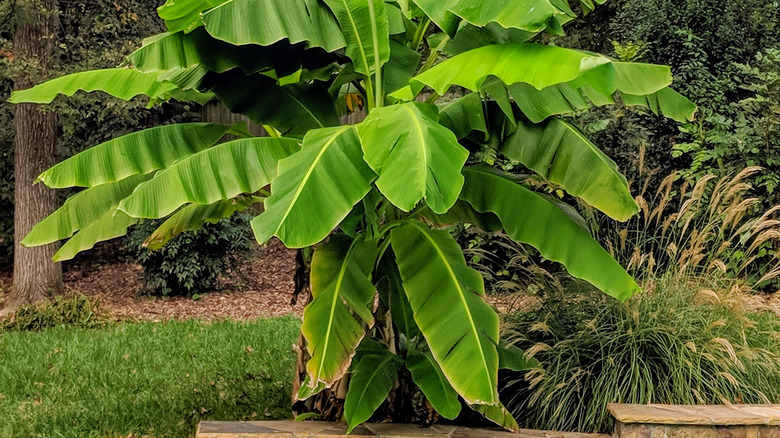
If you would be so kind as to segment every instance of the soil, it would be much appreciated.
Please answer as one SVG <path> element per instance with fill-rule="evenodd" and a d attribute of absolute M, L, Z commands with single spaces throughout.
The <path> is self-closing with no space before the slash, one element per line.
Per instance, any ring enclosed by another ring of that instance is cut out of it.
<path fill-rule="evenodd" d="M 84 261 L 66 267 L 64 278 L 66 290 L 70 293 L 80 293 L 98 298 L 102 306 L 108 309 L 117 320 L 140 320 L 159 321 L 197 318 L 207 320 L 228 318 L 238 320 L 243 320 L 291 314 L 300 315 L 303 309 L 304 297 L 294 306 L 290 304 L 294 287 L 293 280 L 295 251 L 286 249 L 280 242 L 275 240 L 257 251 L 257 256 L 247 260 L 233 272 L 226 273 L 220 280 L 216 291 L 201 295 L 197 300 L 183 297 L 160 298 L 144 295 L 141 280 L 142 268 L 136 264 L 119 262 L 95 264 Z M 10 273 L 0 273 L 0 303 L 11 284 Z"/>

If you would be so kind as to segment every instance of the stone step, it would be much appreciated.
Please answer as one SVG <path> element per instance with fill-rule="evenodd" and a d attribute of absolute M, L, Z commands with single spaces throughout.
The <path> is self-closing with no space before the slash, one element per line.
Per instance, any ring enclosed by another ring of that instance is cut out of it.
<path fill-rule="evenodd" d="M 780 405 L 704 405 L 700 406 L 690 405 L 667 405 L 651 404 L 647 405 L 625 404 L 609 404 L 608 408 L 610 412 L 617 421 L 624 423 L 638 423 L 676 425 L 719 425 L 724 426 L 747 425 L 780 426 Z"/>
<path fill-rule="evenodd" d="M 607 407 L 616 420 L 614 438 L 690 437 L 713 438 L 780 438 L 780 405 L 723 405 L 703 406 L 681 405 L 644 405 L 611 404 Z"/>
<path fill-rule="evenodd" d="M 608 435 L 571 433 L 527 430 L 523 430 L 518 433 L 511 433 L 498 429 L 480 429 L 446 425 L 436 425 L 426 428 L 422 428 L 416 425 L 381 423 L 368 423 L 356 428 L 350 435 L 346 435 L 347 427 L 342 423 L 336 423 L 309 421 L 304 422 L 284 421 L 236 422 L 202 421 L 199 426 L 195 438 L 334 438 L 339 437 L 404 438 L 608 438 Z"/>

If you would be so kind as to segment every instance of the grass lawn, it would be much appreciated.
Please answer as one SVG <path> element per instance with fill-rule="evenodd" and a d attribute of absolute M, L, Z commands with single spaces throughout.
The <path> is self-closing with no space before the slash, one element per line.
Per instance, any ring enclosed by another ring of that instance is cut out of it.
<path fill-rule="evenodd" d="M 222 420 L 281 419 L 290 417 L 290 399 L 294 360 L 291 346 L 297 339 L 299 324 L 298 318 L 285 317 L 246 323 L 229 322 L 203 323 L 192 321 L 184 322 L 123 324 L 101 329 L 54 328 L 39 332 L 0 332 L 0 437 L 125 437 L 130 436 L 181 437 L 192 436 L 200 419 Z"/>

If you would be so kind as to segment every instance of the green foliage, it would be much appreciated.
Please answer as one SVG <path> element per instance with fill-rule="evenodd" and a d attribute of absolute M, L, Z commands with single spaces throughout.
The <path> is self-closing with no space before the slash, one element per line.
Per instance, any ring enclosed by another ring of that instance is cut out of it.
<path fill-rule="evenodd" d="M 780 72 L 780 51 L 779 47 L 755 54 L 755 59 L 746 64 L 732 64 L 736 71 L 739 91 L 749 96 L 731 104 L 729 113 L 709 113 L 702 123 L 685 127 L 684 132 L 690 135 L 691 141 L 674 145 L 673 156 L 690 156 L 692 162 L 685 175 L 700 176 L 714 168 L 723 171 L 735 171 L 737 165 L 760 166 L 766 169 L 752 181 L 757 192 L 764 201 L 763 208 L 769 207 L 780 200 L 778 192 L 780 163 Z"/>
<path fill-rule="evenodd" d="M 597 144 L 603 144 L 606 152 L 626 171 L 629 180 L 637 181 L 636 166 L 639 148 L 645 147 L 644 166 L 648 169 L 658 169 L 662 175 L 681 170 L 685 177 L 696 179 L 710 173 L 720 176 L 736 173 L 749 166 L 764 166 L 769 172 L 754 175 L 752 182 L 763 202 L 757 210 L 766 210 L 780 201 L 777 191 L 777 109 L 771 105 L 754 106 L 755 101 L 776 100 L 771 87 L 763 88 L 762 83 L 772 84 L 779 67 L 772 54 L 780 47 L 780 10 L 775 0 L 716 1 L 712 0 L 628 0 L 608 3 L 579 22 L 575 22 L 569 36 L 556 38 L 558 44 L 605 52 L 612 51 L 621 59 L 641 60 L 670 65 L 676 79 L 674 87 L 701 107 L 696 122 L 685 126 L 682 130 L 664 120 L 640 117 L 635 110 L 619 107 L 595 111 L 579 118 L 579 123 Z"/>
<path fill-rule="evenodd" d="M 98 300 L 81 294 L 73 294 L 69 296 L 58 296 L 50 300 L 45 300 L 31 305 L 19 307 L 13 314 L 0 321 L 0 329 L 19 331 L 39 331 L 56 327 L 83 328 L 92 328 L 101 327 L 108 323 L 109 317 L 107 310 L 103 309 Z"/>
<path fill-rule="evenodd" d="M 144 269 L 142 279 L 147 293 L 164 296 L 191 296 L 211 291 L 216 285 L 218 277 L 237 267 L 238 260 L 248 255 L 253 247 L 251 233 L 248 229 L 249 215 L 240 213 L 232 218 L 212 224 L 205 224 L 200 230 L 186 233 L 172 239 L 163 247 L 157 250 L 146 249 L 145 243 L 151 234 L 159 225 L 159 221 L 143 222 L 132 229 L 127 238 L 127 245 Z"/>
<path fill-rule="evenodd" d="M 298 336 L 299 320 L 291 317 L 245 322 L 220 321 L 214 322 L 187 321 L 183 322 L 117 324 L 98 329 L 54 328 L 37 333 L 9 332 L 0 335 L 0 375 L 4 375 L 0 399 L 0 436 L 42 438 L 54 436 L 69 438 L 87 438 L 140 436 L 166 438 L 193 436 L 200 420 L 238 421 L 290 419 L 289 399 L 292 388 L 290 377 L 295 367 L 295 357 L 290 348 Z"/>
<path fill-rule="evenodd" d="M 524 427 L 545 429 L 610 433 L 612 419 L 606 409 L 608 403 L 716 404 L 729 403 L 780 403 L 780 339 L 776 336 L 780 325 L 780 316 L 762 305 L 759 300 L 732 289 L 733 282 L 710 283 L 662 281 L 625 303 L 610 300 L 586 287 L 568 286 L 565 294 L 554 294 L 545 299 L 538 309 L 516 313 L 509 320 L 515 344 L 540 363 L 522 378 L 508 384 L 502 392 L 511 400 L 510 408 Z"/>
<path fill-rule="evenodd" d="M 160 160 L 133 173 L 149 176 L 127 196 L 106 190 L 104 215 L 79 218 L 80 233 L 67 242 L 77 250 L 124 232 L 128 222 L 168 217 L 148 241 L 156 245 L 176 230 L 194 229 L 196 219 L 211 221 L 213 215 L 190 210 L 212 205 L 218 218 L 235 212 L 222 204 L 263 202 L 263 211 L 252 220 L 252 229 L 261 244 L 276 236 L 290 248 L 315 247 L 311 271 L 312 301 L 305 310 L 303 332 L 311 359 L 297 398 L 309 399 L 353 372 L 344 412 L 351 428 L 368 419 L 384 402 L 397 373 L 410 378 L 408 396 L 423 393 L 447 416 L 456 416 L 452 393 L 495 423 L 512 430 L 518 425 L 499 400 L 497 385 L 499 367 L 523 368 L 499 343 L 499 316 L 484 300 L 484 279 L 470 266 L 450 233 L 430 226 L 469 223 L 501 231 L 622 301 L 638 290 L 637 284 L 580 224 L 581 219 L 558 200 L 540 194 L 500 166 L 474 165 L 483 157 L 510 156 L 528 166 L 540 181 L 582 198 L 611 217 L 626 219 L 639 210 L 618 167 L 576 128 L 557 117 L 621 98 L 679 120 L 690 119 L 694 105 L 668 88 L 673 80 L 668 66 L 617 61 L 601 55 L 531 41 L 536 33 L 562 34 L 564 24 L 575 17 L 567 1 L 528 0 L 519 9 L 516 1 L 482 2 L 415 2 L 291 0 L 282 15 L 275 0 L 232 0 L 223 4 L 199 0 L 170 0 L 159 9 L 171 32 L 147 39 L 144 46 L 129 58 L 135 67 L 127 69 L 128 83 L 115 83 L 116 70 L 104 70 L 53 80 L 13 95 L 14 103 L 96 88 L 125 98 L 141 91 L 153 99 L 196 97 L 209 92 L 229 109 L 265 126 L 272 138 L 254 139 L 246 132 L 235 132 L 241 139 L 212 146 L 176 161 Z M 170 241 L 164 253 L 141 253 L 144 265 L 162 270 L 149 284 L 163 294 L 189 292 L 214 280 L 218 258 L 184 256 L 186 245 L 208 251 L 211 241 L 241 246 L 239 235 L 201 240 L 188 234 Z M 172 143 L 135 133 L 119 139 L 132 162 L 155 151 L 165 156 Z M 64 168 L 81 162 L 85 169 L 105 169 L 112 159 L 87 151 L 65 162 Z M 484 30 L 490 35 L 450 52 L 458 38 L 459 28 Z M 367 115 L 361 123 L 336 126 L 344 109 L 350 111 L 364 102 Z M 442 111 L 435 102 L 456 85 L 470 91 Z M 559 90 L 581 98 L 577 105 L 561 106 Z M 424 41 L 432 22 L 447 34 Z M 416 100 L 426 85 L 436 91 L 425 103 Z M 596 4 L 583 0 L 580 7 L 589 12 Z M 176 256 L 179 270 L 166 261 Z M 377 377 L 376 368 L 389 370 Z"/>

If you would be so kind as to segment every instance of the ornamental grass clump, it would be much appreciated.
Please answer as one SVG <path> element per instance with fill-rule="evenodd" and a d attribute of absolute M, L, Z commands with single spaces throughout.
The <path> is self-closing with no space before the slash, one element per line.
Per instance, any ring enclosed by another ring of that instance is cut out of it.
<path fill-rule="evenodd" d="M 780 403 L 780 316 L 769 308 L 759 296 L 745 294 L 745 288 L 732 281 L 681 282 L 667 280 L 624 303 L 590 291 L 548 297 L 538 310 L 516 314 L 509 318 L 512 342 L 540 363 L 522 378 L 510 379 L 501 392 L 519 423 L 525 427 L 572 431 L 611 432 L 612 421 L 606 407 L 608 403 L 720 404 L 739 403 Z"/>

